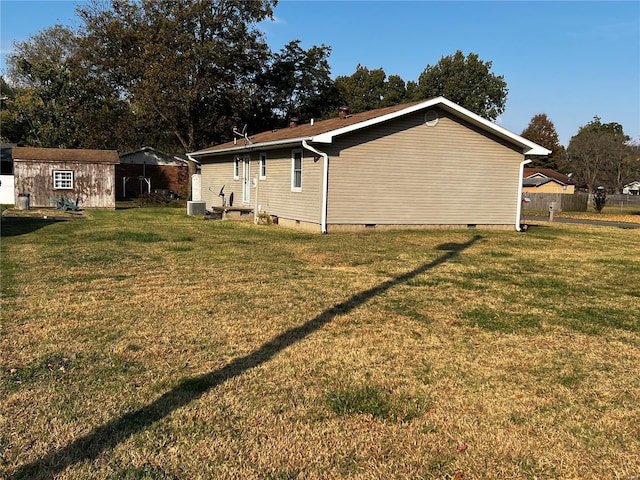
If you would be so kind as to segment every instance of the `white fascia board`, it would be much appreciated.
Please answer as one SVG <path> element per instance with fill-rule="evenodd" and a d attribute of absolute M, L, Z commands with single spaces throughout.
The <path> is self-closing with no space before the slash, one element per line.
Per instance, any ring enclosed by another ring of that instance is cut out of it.
<path fill-rule="evenodd" d="M 313 137 L 301 137 L 289 139 L 243 145 L 239 145 L 232 147 L 211 151 L 199 151 L 186 154 L 191 157 L 215 156 L 232 153 L 238 153 L 252 151 L 259 149 L 268 149 L 271 147 L 281 147 L 285 148 L 294 145 L 300 145 L 303 140 L 310 141 Z"/>
<path fill-rule="evenodd" d="M 471 123 L 500 137 L 508 140 L 523 148 L 523 154 L 528 155 L 550 155 L 551 151 L 534 143 L 458 105 L 443 97 L 436 97 L 398 111 L 366 121 L 328 132 L 313 137 L 311 141 L 319 143 L 332 143 L 334 137 L 383 122 L 418 111 L 435 106 L 439 106 L 453 113 L 457 116 Z"/>
<path fill-rule="evenodd" d="M 509 130 L 486 119 L 450 101 L 443 97 L 438 97 L 441 104 L 451 111 L 457 112 L 459 116 L 472 123 L 516 144 L 522 146 L 524 155 L 538 155 L 542 156 L 551 155 L 551 151 L 514 133 Z"/>

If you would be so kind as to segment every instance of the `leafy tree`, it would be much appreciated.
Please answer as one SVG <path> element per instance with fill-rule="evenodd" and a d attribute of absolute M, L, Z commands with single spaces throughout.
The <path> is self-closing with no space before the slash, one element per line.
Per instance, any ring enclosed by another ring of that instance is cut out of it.
<path fill-rule="evenodd" d="M 392 75 L 387 78 L 386 74 L 382 68 L 371 70 L 358 64 L 355 72 L 350 76 L 339 76 L 334 80 L 340 96 L 341 103 L 348 106 L 351 111 L 355 113 L 405 103 L 408 99 L 406 86 L 404 81 L 399 75 Z"/>
<path fill-rule="evenodd" d="M 93 65 L 92 76 L 106 80 L 129 102 L 141 129 L 149 129 L 145 121 L 155 124 L 156 131 L 169 133 L 183 150 L 190 151 L 231 138 L 233 126 L 250 112 L 257 87 L 256 80 L 267 58 L 268 48 L 255 24 L 271 16 L 276 0 L 184 0 L 173 2 L 159 2 L 155 0 L 112 1 L 107 9 L 96 0 L 79 8 L 78 12 L 84 23 L 85 35 L 83 47 L 87 63 Z"/>
<path fill-rule="evenodd" d="M 15 51 L 8 59 L 10 77 L 14 86 L 12 98 L 8 105 L 14 128 L 12 141 L 44 147 L 85 148 L 117 148 L 131 140 L 128 118 L 129 108 L 106 83 L 98 81 L 89 74 L 90 66 L 83 64 L 79 56 L 79 35 L 65 26 L 57 25 L 43 30 L 26 41 L 15 44 Z"/>
<path fill-rule="evenodd" d="M 567 152 L 567 166 L 573 170 L 579 180 L 583 181 L 587 186 L 589 193 L 593 193 L 597 187 L 604 183 L 619 192 L 626 179 L 624 173 L 623 165 L 630 152 L 629 137 L 624 134 L 622 125 L 615 123 L 602 124 L 600 118 L 596 116 L 592 121 L 580 128 L 578 134 L 572 137 Z"/>
<path fill-rule="evenodd" d="M 0 78 L 0 141 L 3 143 L 22 143 L 28 134 L 28 124 L 15 106 L 16 96 L 16 89 L 9 84 L 2 75 Z"/>
<path fill-rule="evenodd" d="M 557 132 L 553 123 L 543 112 L 534 116 L 527 127 L 521 134 L 525 138 L 538 144 L 546 148 L 552 152 L 548 157 L 544 156 L 536 157 L 532 158 L 534 166 L 545 168 L 558 169 L 565 151 L 564 147 L 560 144 Z"/>
<path fill-rule="evenodd" d="M 382 107 L 381 101 L 384 96 L 386 74 L 382 68 L 371 70 L 358 64 L 355 72 L 350 76 L 339 76 L 334 80 L 343 104 L 348 106 L 351 112 L 357 113 Z"/>
<path fill-rule="evenodd" d="M 299 39 L 289 43 L 278 53 L 274 54 L 266 68 L 264 74 L 260 76 L 257 82 L 260 86 L 264 96 L 261 100 L 257 91 L 258 108 L 264 112 L 253 122 L 253 126 L 258 132 L 272 127 L 267 119 L 271 116 L 271 122 L 275 127 L 293 117 L 298 117 L 300 121 L 304 122 L 312 118 L 321 118 L 328 115 L 338 107 L 337 93 L 333 81 L 330 77 L 330 68 L 328 59 L 332 48 L 325 46 L 314 46 L 307 50 L 301 48 Z"/>
<path fill-rule="evenodd" d="M 73 127 L 73 121 L 70 107 L 73 95 L 71 84 L 71 70 L 70 63 L 77 44 L 74 32 L 60 24 L 44 30 L 27 41 L 14 43 L 15 52 L 8 57 L 9 76 L 15 87 L 15 96 L 12 104 L 13 112 L 25 127 L 25 138 L 20 139 L 31 145 L 53 147 L 71 147 L 70 138 Z"/>
<path fill-rule="evenodd" d="M 459 49 L 455 54 L 443 57 L 436 65 L 428 65 L 419 78 L 415 100 L 426 99 L 439 96 L 443 96 L 450 100 L 487 119 L 494 120 L 504 111 L 508 92 L 507 86 L 502 75 L 498 76 L 490 72 L 493 62 L 483 62 L 474 52 L 465 57 Z"/>
<path fill-rule="evenodd" d="M 381 103 L 382 107 L 397 105 L 407 101 L 407 90 L 405 82 L 399 75 L 391 75 L 386 79 L 383 97 Z"/>

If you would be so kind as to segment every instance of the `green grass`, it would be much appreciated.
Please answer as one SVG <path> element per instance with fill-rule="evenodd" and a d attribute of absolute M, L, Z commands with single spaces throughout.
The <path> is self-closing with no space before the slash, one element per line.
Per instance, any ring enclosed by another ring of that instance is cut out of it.
<path fill-rule="evenodd" d="M 0 327 L 0 469 L 2 478 L 170 478 L 381 478 L 609 478 L 614 471 L 620 479 L 637 475 L 640 446 L 640 323 L 640 249 L 637 230 L 546 223 L 527 232 L 470 230 L 378 231 L 315 235 L 274 226 L 187 217 L 181 208 L 132 209 L 90 213 L 89 219 L 55 222 L 31 221 L 2 224 L 2 323 Z"/>

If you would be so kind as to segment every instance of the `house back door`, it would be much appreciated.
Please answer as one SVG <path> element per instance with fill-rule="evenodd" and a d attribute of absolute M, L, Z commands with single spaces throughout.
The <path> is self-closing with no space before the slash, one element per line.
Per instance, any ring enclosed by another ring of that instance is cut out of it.
<path fill-rule="evenodd" d="M 250 203 L 251 180 L 250 177 L 250 155 L 245 155 L 243 159 L 243 174 L 242 181 L 243 179 L 242 200 L 243 204 L 247 204 Z"/>

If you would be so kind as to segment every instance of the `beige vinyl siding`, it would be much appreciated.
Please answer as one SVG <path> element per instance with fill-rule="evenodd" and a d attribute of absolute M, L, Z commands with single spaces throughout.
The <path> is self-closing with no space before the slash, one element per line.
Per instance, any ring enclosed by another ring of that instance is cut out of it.
<path fill-rule="evenodd" d="M 570 194 L 574 194 L 575 185 L 569 185 L 563 186 L 554 182 L 550 182 L 539 187 L 523 187 L 523 193 L 555 193 Z"/>
<path fill-rule="evenodd" d="M 437 126 L 431 127 L 424 124 L 425 112 L 415 114 L 358 132 L 337 141 L 331 150 L 328 207 L 328 224 L 478 225 L 505 225 L 514 224 L 518 199 L 519 163 L 524 159 L 522 154 L 498 138 L 494 138 L 440 110 Z"/>
<path fill-rule="evenodd" d="M 267 150 L 267 172 L 266 179 L 259 179 L 258 203 L 262 210 L 271 215 L 312 223 L 320 223 L 321 215 L 322 183 L 322 159 L 316 162 L 312 153 L 301 148 L 303 156 L 302 192 L 292 192 L 291 186 L 292 164 L 291 154 L 294 149 L 290 148 L 275 150 Z M 221 205 L 221 198 L 217 195 L 224 184 L 227 201 L 230 193 L 234 192 L 234 205 L 241 205 L 242 195 L 242 178 L 233 180 L 233 155 L 223 157 L 202 159 L 202 197 L 208 208 Z M 251 179 L 259 177 L 259 155 L 266 150 L 251 151 Z M 254 207 L 256 190 L 252 186 L 250 206 Z M 242 165 L 240 165 L 240 173 L 242 176 Z"/>
<path fill-rule="evenodd" d="M 233 172 L 234 174 L 233 156 L 224 158 L 208 159 L 206 158 L 201 160 L 201 184 L 202 200 L 206 202 L 207 209 L 210 209 L 215 206 L 222 206 L 222 198 L 217 196 L 224 185 L 224 193 L 228 204 L 232 192 L 235 200 L 233 202 L 236 206 L 242 204 L 242 179 L 234 180 Z M 253 168 L 253 162 L 251 162 L 251 168 Z"/>

